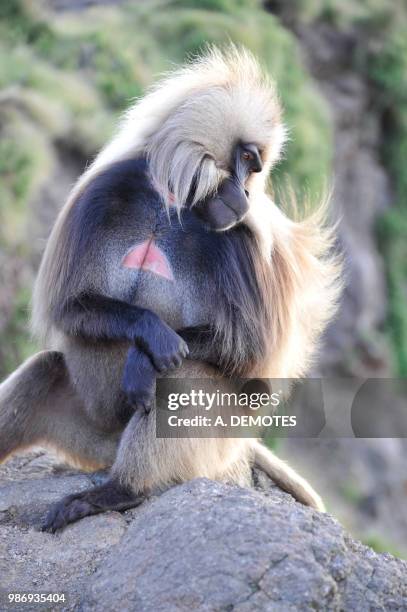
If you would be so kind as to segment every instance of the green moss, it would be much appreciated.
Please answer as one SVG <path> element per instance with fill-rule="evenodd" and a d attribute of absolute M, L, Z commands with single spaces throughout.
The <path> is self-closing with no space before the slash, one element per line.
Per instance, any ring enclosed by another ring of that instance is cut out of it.
<path fill-rule="evenodd" d="M 273 451 L 275 452 L 279 450 L 280 447 L 281 449 L 281 438 L 274 437 L 274 436 L 268 433 L 267 434 L 263 439 L 264 444 Z"/>
<path fill-rule="evenodd" d="M 26 288 L 21 288 L 16 295 L 13 316 L 3 331 L 0 352 L 0 379 L 13 370 L 24 360 L 34 353 L 38 348 L 31 338 L 28 327 L 29 308 L 30 300 L 30 291 Z"/>
<path fill-rule="evenodd" d="M 108 105 L 114 109 L 122 109 L 127 106 L 133 98 L 142 94 L 142 89 L 136 77 L 132 62 L 124 53 L 120 54 L 101 36 L 95 36 L 90 38 L 92 45 L 92 53 L 88 68 L 95 72 L 94 82 L 103 94 Z"/>
<path fill-rule="evenodd" d="M 341 484 L 339 491 L 342 497 L 348 502 L 355 506 L 359 505 L 363 498 L 362 494 L 355 482 L 349 481 Z"/>
<path fill-rule="evenodd" d="M 12 197 L 19 201 L 23 198 L 27 191 L 30 165 L 30 160 L 28 156 L 22 152 L 15 142 L 7 138 L 0 140 L 0 180 L 3 186 L 9 191 Z"/>
<path fill-rule="evenodd" d="M 381 249 L 385 256 L 385 260 L 389 293 L 389 305 L 388 330 L 395 349 L 397 371 L 400 376 L 407 376 L 407 302 L 406 298 L 407 276 L 407 220 L 405 210 L 400 209 L 389 212 L 381 218 L 378 227 L 378 233 Z"/>
<path fill-rule="evenodd" d="M 30 157 L 25 150 L 18 145 L 15 141 L 8 137 L 2 137 L 0 141 L 0 245 L 4 245 L 8 242 L 5 229 L 14 226 L 12 220 L 21 217 L 24 212 L 25 197 L 28 193 L 32 172 L 32 166 Z"/>
<path fill-rule="evenodd" d="M 174 8 L 178 7 L 183 8 L 198 8 L 201 10 L 215 11 L 223 13 L 231 13 L 240 8 L 251 9 L 256 9 L 259 3 L 254 0 L 200 0 L 198 4 L 195 0 L 174 0 L 172 4 Z"/>
<path fill-rule="evenodd" d="M 384 27 L 396 16 L 402 15 L 404 10 L 403 3 L 404 0 L 392 0 L 392 2 L 384 0 L 293 0 L 294 11 L 298 18 L 308 21 L 322 20 L 338 27 L 347 28 L 354 25 L 361 25 L 379 29 Z"/>
<path fill-rule="evenodd" d="M 378 224 L 378 234 L 386 265 L 389 293 L 389 315 L 388 326 L 395 350 L 398 375 L 407 376 L 407 301 L 406 297 L 407 277 L 407 174 L 405 170 L 405 160 L 407 156 L 407 42 L 402 24 L 394 24 L 393 28 L 376 51 L 375 47 L 367 57 L 365 69 L 372 82 L 377 85 L 378 96 L 377 104 L 384 117 L 387 141 L 382 157 L 392 176 L 395 189 L 394 209 L 383 215 Z M 407 9 L 405 16 L 407 21 Z"/>
<path fill-rule="evenodd" d="M 362 543 L 371 548 L 378 553 L 389 553 L 394 556 L 402 559 L 406 557 L 390 542 L 380 536 L 376 534 L 371 535 L 361 539 Z"/>

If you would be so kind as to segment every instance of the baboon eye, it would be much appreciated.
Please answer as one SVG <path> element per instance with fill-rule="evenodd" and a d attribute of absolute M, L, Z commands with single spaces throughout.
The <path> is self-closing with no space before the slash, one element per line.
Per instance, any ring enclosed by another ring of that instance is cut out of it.
<path fill-rule="evenodd" d="M 244 151 L 242 154 L 242 159 L 246 160 L 246 161 L 254 159 L 253 154 L 247 151 Z"/>

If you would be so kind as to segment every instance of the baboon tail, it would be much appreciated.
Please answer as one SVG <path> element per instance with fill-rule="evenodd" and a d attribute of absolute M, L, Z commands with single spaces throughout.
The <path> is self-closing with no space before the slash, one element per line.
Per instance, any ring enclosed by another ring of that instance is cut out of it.
<path fill-rule="evenodd" d="M 285 491 L 291 494 L 296 500 L 321 512 L 325 512 L 325 507 L 321 498 L 306 480 L 300 476 L 297 472 L 280 459 L 270 450 L 261 443 L 256 441 L 254 447 L 254 461 L 255 465 L 265 472 L 277 485 Z"/>
<path fill-rule="evenodd" d="M 55 451 L 72 465 L 86 469 L 97 469 L 111 465 L 114 460 L 118 441 L 117 437 L 97 430 L 87 416 L 80 399 L 71 385 L 63 354 L 56 351 L 43 351 L 30 358 L 24 363 L 0 385 L 0 463 L 16 452 L 34 446 L 42 446 Z"/>

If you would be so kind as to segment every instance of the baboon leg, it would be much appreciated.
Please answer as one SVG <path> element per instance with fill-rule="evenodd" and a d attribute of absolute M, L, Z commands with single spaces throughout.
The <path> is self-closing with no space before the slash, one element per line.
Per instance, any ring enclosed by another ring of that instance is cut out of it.
<path fill-rule="evenodd" d="M 36 445 L 47 447 L 61 455 L 72 465 L 89 470 L 103 468 L 113 464 L 121 431 L 112 433 L 97 427 L 87 416 L 77 395 L 70 382 L 62 353 L 51 351 L 45 351 L 35 355 L 28 360 L 0 385 L 0 463 L 17 451 Z"/>
<path fill-rule="evenodd" d="M 110 479 L 104 484 L 64 498 L 50 509 L 41 528 L 52 533 L 68 524 L 87 516 L 109 510 L 122 510 L 139 505 L 153 489 L 164 487 L 179 481 L 186 480 L 195 476 L 211 476 L 205 472 L 199 473 L 199 465 L 193 465 L 198 458 L 197 453 L 198 446 L 211 444 L 212 440 L 173 439 L 169 440 L 156 437 L 155 410 L 147 414 L 142 411 L 136 411 L 126 427 L 121 439 L 116 459 L 111 470 Z M 205 463 L 208 464 L 207 456 L 205 452 Z"/>
<path fill-rule="evenodd" d="M 66 497 L 52 507 L 43 524 L 43 529 L 52 532 L 83 517 L 109 510 L 122 510 L 139 505 L 152 492 L 163 489 L 176 483 L 199 477 L 218 479 L 228 476 L 240 484 L 249 481 L 250 468 L 247 455 L 241 447 L 247 444 L 247 440 L 206 438 L 199 439 L 185 438 L 157 438 L 156 425 L 156 408 L 147 413 L 138 409 L 128 423 L 121 437 L 116 458 L 111 470 L 110 479 L 103 485 Z M 184 377 L 202 375 L 202 367 L 187 360 L 174 376 Z M 207 376 L 213 371 L 206 366 L 204 371 Z M 215 389 L 220 385 L 217 381 Z"/>
<path fill-rule="evenodd" d="M 42 530 L 53 533 L 67 525 L 87 516 L 96 514 L 111 510 L 122 511 L 138 505 L 145 499 L 145 490 L 141 487 L 136 490 L 127 482 L 130 478 L 130 473 L 137 473 L 138 462 L 143 462 L 143 457 L 146 451 L 144 444 L 153 443 L 154 438 L 150 436 L 148 440 L 143 440 L 143 434 L 146 434 L 145 424 L 149 419 L 145 412 L 139 410 L 134 414 L 126 428 L 127 438 L 124 443 L 124 449 L 120 448 L 121 462 L 127 462 L 124 468 L 127 479 L 122 478 L 123 474 L 118 473 L 117 467 L 111 471 L 111 475 L 108 481 L 99 486 L 93 487 L 84 491 L 64 497 L 58 502 L 52 505 L 42 524 Z M 150 457 L 146 455 L 146 468 L 148 472 Z M 128 449 L 129 444 L 134 448 Z M 132 454 L 131 458 L 128 453 Z"/>

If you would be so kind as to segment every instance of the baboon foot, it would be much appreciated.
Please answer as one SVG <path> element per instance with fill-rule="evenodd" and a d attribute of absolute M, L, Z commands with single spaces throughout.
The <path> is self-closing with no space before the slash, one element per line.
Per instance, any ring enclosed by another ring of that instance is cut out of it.
<path fill-rule="evenodd" d="M 123 511 L 138 506 L 144 501 L 145 497 L 141 495 L 136 494 L 129 489 L 124 487 L 111 478 L 107 483 L 84 491 L 79 493 L 67 496 L 52 506 L 48 512 L 41 526 L 41 530 L 53 533 L 69 524 L 87 516 L 93 515 L 112 510 L 117 511 Z"/>

